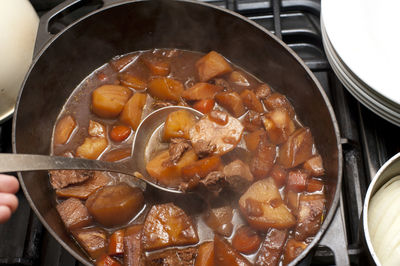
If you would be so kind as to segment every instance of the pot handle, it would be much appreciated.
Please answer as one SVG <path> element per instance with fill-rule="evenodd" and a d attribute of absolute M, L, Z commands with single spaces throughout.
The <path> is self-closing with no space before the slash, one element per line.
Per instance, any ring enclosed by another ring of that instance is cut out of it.
<path fill-rule="evenodd" d="M 81 1 L 82 0 L 66 0 L 41 16 L 40 18 L 38 30 L 37 32 L 35 45 L 34 50 L 34 59 L 36 56 L 43 47 L 54 35 L 55 34 L 50 33 L 48 29 L 50 20 L 57 15 L 62 12 L 66 10 L 70 7 Z"/>
<path fill-rule="evenodd" d="M 36 37 L 36 40 L 34 50 L 34 59 L 46 43 L 56 35 L 49 32 L 49 24 L 52 18 L 65 11 L 76 4 L 83 0 L 66 0 L 49 11 L 44 14 L 40 17 L 39 25 Z M 103 4 L 102 8 L 110 6 L 118 2 L 123 2 L 116 0 L 102 0 Z"/>

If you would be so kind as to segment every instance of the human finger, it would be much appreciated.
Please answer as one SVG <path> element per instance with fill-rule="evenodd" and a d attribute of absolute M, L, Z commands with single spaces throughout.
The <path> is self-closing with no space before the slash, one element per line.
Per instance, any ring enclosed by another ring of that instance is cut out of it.
<path fill-rule="evenodd" d="M 10 219 L 12 213 L 11 209 L 7 206 L 1 206 L 0 204 L 0 224 L 4 223 L 8 220 Z"/>
<path fill-rule="evenodd" d="M 4 193 L 0 192 L 0 206 L 7 206 L 10 208 L 11 212 L 13 212 L 17 209 L 18 205 L 18 199 L 14 194 L 8 193 Z"/>
<path fill-rule="evenodd" d="M 19 183 L 17 179 L 13 176 L 8 175 L 0 174 L 0 192 L 11 193 L 16 193 L 19 189 Z"/>

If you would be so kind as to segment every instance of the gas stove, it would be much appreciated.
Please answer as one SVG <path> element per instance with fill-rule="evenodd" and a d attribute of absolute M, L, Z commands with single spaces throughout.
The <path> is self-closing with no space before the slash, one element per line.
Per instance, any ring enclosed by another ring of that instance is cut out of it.
<path fill-rule="evenodd" d="M 322 44 L 320 24 L 320 0 L 218 0 L 204 0 L 205 2 L 232 10 L 245 16 L 258 23 L 275 34 L 300 56 L 318 79 L 325 90 L 333 106 L 340 128 L 344 162 L 343 171 L 343 179 L 341 200 L 334 219 L 316 249 L 311 261 L 311 265 L 366 265 L 363 254 L 365 250 L 361 243 L 360 218 L 365 194 L 369 183 L 380 166 L 393 155 L 400 151 L 400 129 L 373 114 L 354 99 L 341 84 L 333 72 L 326 58 Z M 20 206 L 10 221 L 0 227 L 0 265 L 44 265 L 48 266 L 81 265 L 65 250 L 58 243 L 41 224 L 30 207 L 21 190 L 18 194 Z M 49 30 L 54 33 L 58 31 L 79 17 L 101 6 L 101 1 L 91 1 L 85 0 L 76 9 L 53 20 Z M 0 125 L 0 152 L 11 152 L 11 119 Z M 61 0 L 30 0 L 40 16 L 63 0 Z"/>

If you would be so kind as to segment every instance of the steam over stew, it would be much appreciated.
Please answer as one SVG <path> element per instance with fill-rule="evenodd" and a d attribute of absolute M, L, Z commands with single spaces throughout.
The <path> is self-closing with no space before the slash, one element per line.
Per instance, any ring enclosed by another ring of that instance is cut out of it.
<path fill-rule="evenodd" d="M 326 189 L 323 162 L 315 147 L 311 130 L 300 123 L 288 98 L 235 65 L 213 50 L 207 54 L 173 49 L 159 49 L 133 53 L 115 58 L 95 71 L 82 82 L 67 101 L 54 127 L 53 154 L 58 155 L 110 161 L 136 160 L 130 157 L 132 141 L 140 121 L 154 109 L 171 105 L 190 106 L 205 114 L 200 118 L 185 110 L 173 112 L 167 117 L 163 128 L 155 133 L 148 145 L 153 152 L 147 160 L 146 173 L 160 184 L 195 193 L 174 195 L 149 187 L 145 189 L 136 184 L 134 179 L 124 175 L 92 171 L 50 171 L 50 183 L 57 195 L 57 210 L 71 236 L 97 265 L 267 265 L 288 264 L 305 249 L 319 229 L 324 218 Z"/>

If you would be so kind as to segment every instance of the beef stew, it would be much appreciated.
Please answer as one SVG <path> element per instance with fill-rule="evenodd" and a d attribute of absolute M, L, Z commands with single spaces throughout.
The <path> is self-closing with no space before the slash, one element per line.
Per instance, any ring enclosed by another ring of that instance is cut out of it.
<path fill-rule="evenodd" d="M 88 173 L 54 171 L 50 172 L 50 181 L 57 193 L 58 211 L 70 234 L 98 265 L 111 261 L 128 265 L 163 265 L 168 262 L 180 265 L 273 265 L 289 263 L 298 253 L 298 247 L 305 248 L 311 241 L 323 222 L 325 210 L 325 179 L 322 161 L 314 144 L 311 130 L 302 125 L 288 99 L 265 83 L 230 62 L 215 51 L 206 54 L 174 49 L 157 49 L 133 53 L 115 58 L 92 73 L 76 89 L 66 103 L 54 127 L 53 140 L 53 154 L 111 161 L 130 160 L 129 153 L 135 131 L 142 118 L 160 106 L 177 105 L 190 106 L 204 113 L 205 117 L 198 119 L 186 111 L 172 112 L 150 142 L 152 152 L 146 164 L 147 174 L 162 185 L 195 192 L 200 196 L 202 203 L 192 206 L 190 200 L 176 200 L 171 196 L 157 196 L 151 189 L 141 190 L 125 175 L 98 172 Z M 105 239 L 97 249 L 93 246 L 92 235 Z M 65 210 L 72 213 L 77 220 L 71 221 Z M 272 257 L 272 264 L 263 259 Z M 72 212 L 76 205 L 77 213 Z"/>

